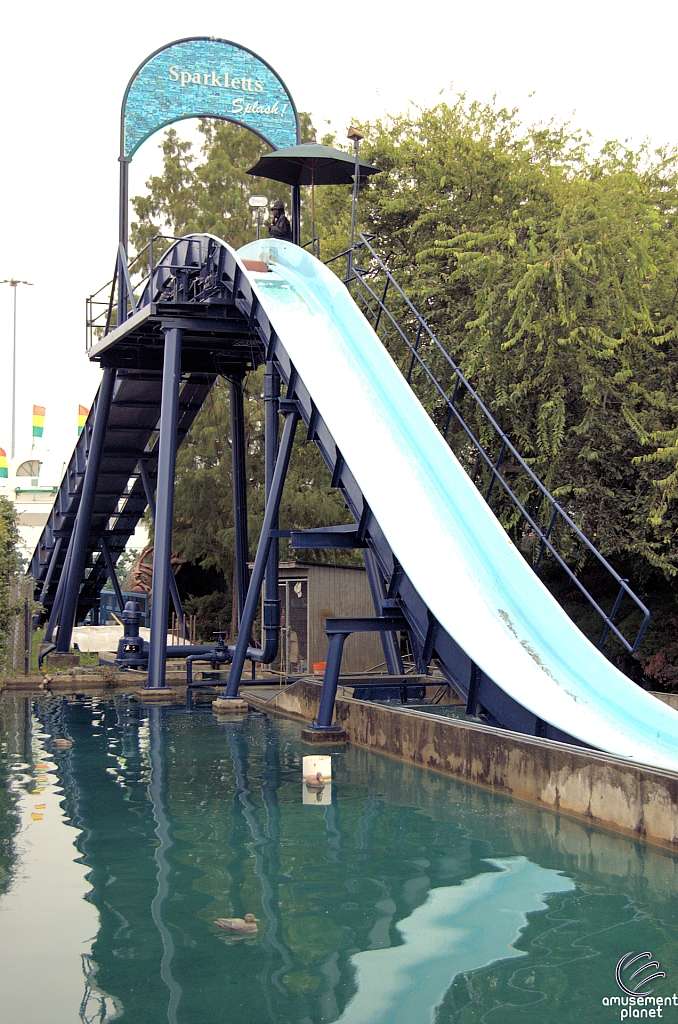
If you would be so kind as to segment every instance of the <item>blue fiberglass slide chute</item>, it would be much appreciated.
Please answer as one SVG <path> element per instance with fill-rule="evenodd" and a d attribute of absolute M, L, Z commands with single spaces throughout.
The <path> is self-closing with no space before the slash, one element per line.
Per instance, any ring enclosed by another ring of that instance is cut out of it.
<path fill-rule="evenodd" d="M 678 713 L 639 688 L 611 664 L 577 628 L 523 558 L 419 402 L 392 359 L 340 280 L 315 258 L 292 244 L 264 241 L 247 244 L 236 255 L 277 337 L 369 506 L 371 513 L 419 598 L 456 645 L 515 703 L 577 742 L 662 768 L 678 770 Z M 247 270 L 241 260 L 266 262 L 269 272 Z"/>

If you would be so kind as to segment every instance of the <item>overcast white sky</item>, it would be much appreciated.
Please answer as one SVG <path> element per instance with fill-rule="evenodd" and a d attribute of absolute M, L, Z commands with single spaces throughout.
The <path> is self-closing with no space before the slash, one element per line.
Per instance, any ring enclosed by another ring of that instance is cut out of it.
<path fill-rule="evenodd" d="M 46 405 L 45 440 L 59 461 L 67 458 L 76 436 L 77 404 L 90 405 L 100 375 L 84 355 L 84 299 L 111 276 L 117 239 L 118 142 L 120 102 L 129 77 L 149 53 L 177 37 L 212 34 L 248 46 L 272 64 L 285 81 L 301 110 L 310 110 L 319 129 L 327 119 L 342 135 L 352 118 L 367 119 L 404 110 L 410 104 L 431 105 L 448 86 L 483 100 L 496 93 L 503 104 L 520 106 L 525 121 L 569 119 L 591 131 L 597 143 L 612 138 L 678 143 L 675 115 L 675 46 L 678 6 L 665 0 L 650 0 L 641 6 L 598 0 L 555 3 L 550 0 L 481 0 L 475 3 L 400 2 L 284 4 L 261 0 L 256 4 L 130 0 L 81 3 L 38 0 L 31 4 L 13 4 L 3 11 L 1 53 L 3 159 L 0 164 L 0 278 L 19 277 L 35 283 L 18 294 L 17 423 L 19 453 L 30 445 L 31 404 Z M 0 285 L 0 444 L 9 454 L 12 326 L 11 288 Z M 131 166 L 131 196 L 140 191 L 149 174 L 159 168 L 158 135 L 145 143 Z"/>

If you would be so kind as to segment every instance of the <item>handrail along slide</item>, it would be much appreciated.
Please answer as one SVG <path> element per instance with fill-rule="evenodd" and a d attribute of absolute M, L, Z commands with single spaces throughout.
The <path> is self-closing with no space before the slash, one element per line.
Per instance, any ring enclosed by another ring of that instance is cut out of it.
<path fill-rule="evenodd" d="M 607 630 L 626 640 L 614 619 L 630 591 L 584 537 L 570 508 L 562 510 L 520 455 L 394 280 L 365 236 L 357 248 L 368 266 L 354 262 L 350 288 L 368 313 L 364 318 L 335 274 L 295 246 L 252 242 L 237 253 L 213 235 L 192 235 L 173 243 L 154 266 L 143 292 L 130 301 L 130 275 L 119 265 L 117 320 L 88 353 L 104 367 L 104 381 L 34 558 L 33 574 L 52 630 L 58 620 L 57 650 L 68 649 L 72 624 L 92 607 L 104 578 L 156 489 L 156 514 L 171 542 L 173 455 L 166 442 L 180 442 L 220 373 L 230 381 L 232 410 L 241 405 L 243 374 L 265 362 L 266 514 L 251 577 L 238 580 L 239 637 L 223 658 L 232 658 L 226 697 L 237 697 L 245 661 L 271 663 L 279 640 L 278 539 L 289 534 L 292 548 L 351 547 L 363 550 L 376 617 L 332 620 L 335 675 L 325 673 L 322 730 L 330 729 L 343 636 L 364 628 L 381 632 L 389 680 L 405 680 L 396 634 L 408 633 L 419 678 L 434 664 L 474 713 L 490 724 L 551 740 L 597 746 L 651 763 L 674 764 L 670 721 L 658 749 L 656 718 L 667 714 L 591 647 L 545 589 L 485 503 L 501 492 L 512 499 L 511 529 L 531 532 L 537 569 L 546 555 L 578 583 L 554 532 L 556 518 L 608 569 L 620 592 L 610 614 L 591 599 Z M 324 460 L 356 525 L 281 532 L 276 518 L 296 426 L 302 424 Z M 151 626 L 146 689 L 165 689 L 165 607 Z M 237 545 L 244 567 L 250 560 L 246 529 L 247 481 L 233 473 Z M 544 525 L 509 474 L 516 466 L 546 505 L 550 521 Z M 153 591 L 166 605 L 171 546 L 154 563 Z M 263 647 L 253 648 L 251 638 L 263 584 Z M 399 341 L 395 364 L 390 357 L 379 338 L 387 331 Z M 443 572 L 426 555 L 431 536 L 443 555 Z M 109 404 L 99 456 L 96 435 L 103 405 Z M 212 661 L 214 644 L 183 651 Z M 474 456 L 482 468 L 482 489 L 468 470 Z M 462 452 L 455 460 L 448 448 L 461 436 Z M 412 386 L 445 427 L 429 418 Z M 348 419 L 343 395 L 356 396 Z M 407 515 L 427 526 L 412 532 Z M 497 440 L 498 457 L 493 458 L 489 429 Z M 137 658 L 145 653 L 130 632 Z M 280 413 L 287 423 L 279 440 Z M 445 366 L 453 379 L 445 389 Z"/>
<path fill-rule="evenodd" d="M 441 432 L 451 448 L 450 428 L 454 422 L 477 454 L 474 481 L 478 475 L 478 459 L 484 463 L 491 476 L 484 496 L 488 504 L 497 481 L 536 537 L 539 548 L 533 567 L 537 573 L 548 551 L 605 624 L 598 645 L 601 650 L 611 631 L 628 652 L 633 653 L 638 649 L 650 619 L 650 612 L 624 579 L 619 575 L 531 469 L 398 283 L 371 243 L 374 235 L 362 234 L 355 246 L 348 287 L 377 334 L 390 350 L 386 337 L 390 328 L 409 355 L 409 364 L 404 376 L 412 388 L 414 368 L 419 368 L 436 397 L 444 404 L 446 413 Z M 618 586 L 618 592 L 609 615 L 591 594 L 554 545 L 554 530 L 560 522 L 565 525 Z M 550 510 L 547 524 L 543 528 L 519 498 L 501 470 L 502 464 L 509 455 L 536 487 L 542 500 Z M 461 395 L 467 395 L 499 441 L 499 454 L 494 460 L 462 414 L 459 405 Z M 625 595 L 643 616 L 634 638 L 628 639 L 614 622 Z M 448 390 L 441 384 L 421 354 L 425 339 L 452 371 L 453 386 Z M 405 308 L 410 332 L 414 334 L 414 341 L 386 303 L 389 292 L 394 292 Z M 367 267 L 359 266 L 359 257 L 367 254 Z M 330 263 L 349 254 L 346 250 L 326 262 Z"/>

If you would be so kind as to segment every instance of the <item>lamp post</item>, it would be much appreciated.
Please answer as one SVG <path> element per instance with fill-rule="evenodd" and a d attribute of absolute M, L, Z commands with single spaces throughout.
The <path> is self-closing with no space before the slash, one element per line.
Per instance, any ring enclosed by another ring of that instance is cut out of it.
<path fill-rule="evenodd" d="M 347 288 L 350 283 L 352 273 L 353 257 L 353 250 L 358 192 L 360 177 L 359 144 L 364 137 L 363 133 L 355 127 L 351 126 L 348 131 L 347 137 L 354 143 L 355 159 L 354 182 L 351 217 L 350 245 L 347 262 L 347 278 L 346 282 Z"/>
<path fill-rule="evenodd" d="M 268 200 L 267 196 L 251 195 L 248 200 L 250 208 L 256 209 L 257 215 L 257 240 L 260 240 L 261 218 L 261 213 L 262 209 L 268 206 Z"/>
<path fill-rule="evenodd" d="M 32 283 L 24 280 L 8 279 L 3 279 L 0 283 L 7 284 L 13 289 L 13 343 L 12 366 L 12 385 L 11 434 L 11 459 L 13 460 L 15 456 L 15 412 L 16 380 L 16 302 L 17 287 L 22 284 L 32 286 Z"/>

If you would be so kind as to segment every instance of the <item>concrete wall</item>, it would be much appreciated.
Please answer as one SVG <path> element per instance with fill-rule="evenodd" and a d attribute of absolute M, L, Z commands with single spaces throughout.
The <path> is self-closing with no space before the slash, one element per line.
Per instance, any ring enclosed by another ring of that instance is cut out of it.
<path fill-rule="evenodd" d="M 651 692 L 653 696 L 660 700 L 674 709 L 678 711 L 678 694 L 673 694 L 657 692 Z"/>
<path fill-rule="evenodd" d="M 503 730 L 340 697 L 336 705 L 336 720 L 353 743 L 412 762 L 606 828 L 678 850 L 678 773 L 663 771 L 590 750 L 534 738 Z M 299 680 L 265 705 L 308 722 L 316 717 L 321 685 L 311 680 Z"/>

